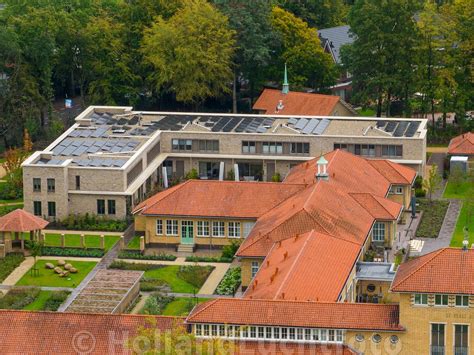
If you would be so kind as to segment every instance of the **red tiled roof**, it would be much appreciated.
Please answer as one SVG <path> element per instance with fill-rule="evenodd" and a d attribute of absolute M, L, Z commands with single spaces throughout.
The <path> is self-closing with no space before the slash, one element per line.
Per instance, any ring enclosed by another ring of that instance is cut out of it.
<path fill-rule="evenodd" d="M 222 298 L 209 301 L 196 307 L 186 319 L 186 323 L 212 323 L 223 324 L 304 327 L 339 329 L 349 329 L 391 331 L 399 331 L 404 329 L 399 325 L 399 305 L 391 305 L 356 303 L 328 303 L 280 300 L 232 299 Z"/>
<path fill-rule="evenodd" d="M 458 294 L 467 294 L 474 295 L 474 249 L 463 250 L 459 248 L 443 248 L 425 255 L 401 264 L 393 281 L 391 289 L 394 292 L 445 293 Z"/>
<path fill-rule="evenodd" d="M 400 164 L 395 163 L 388 160 L 367 160 L 372 166 L 392 184 L 412 184 L 416 176 L 416 172 L 412 169 L 407 167 Z"/>
<path fill-rule="evenodd" d="M 39 217 L 33 215 L 29 213 L 22 209 L 17 209 L 1 217 L 0 218 L 0 231 L 4 232 L 25 232 L 29 231 L 40 230 L 46 227 L 49 222 Z"/>
<path fill-rule="evenodd" d="M 451 155 L 474 155 L 474 132 L 468 132 L 451 139 L 448 148 L 448 153 Z"/>
<path fill-rule="evenodd" d="M 357 353 L 343 345 L 329 344 L 311 344 L 279 342 L 273 342 L 239 341 L 235 341 L 233 349 L 233 354 L 238 355 L 294 355 L 298 354 L 307 355 L 352 355 Z"/>
<path fill-rule="evenodd" d="M 102 314 L 82 314 L 54 312 L 40 312 L 22 311 L 0 310 L 0 324 L 4 324 L 0 332 L 0 352 L 4 354 L 72 354 L 80 353 L 95 354 L 132 354 L 124 346 L 124 342 L 130 337 L 135 335 L 139 326 L 154 327 L 163 330 L 172 328 L 176 323 L 182 324 L 183 318 L 156 316 L 120 315 Z M 147 320 L 151 317 L 156 320 L 156 325 L 150 325 Z"/>
<path fill-rule="evenodd" d="M 397 220 L 400 213 L 403 207 L 401 204 L 391 201 L 391 200 L 368 193 L 350 193 L 350 196 L 354 199 L 377 220 Z"/>
<path fill-rule="evenodd" d="M 148 199 L 137 206 L 133 212 L 145 215 L 165 215 L 188 216 L 227 217 L 242 218 L 257 218 L 305 187 L 300 184 L 284 184 L 278 183 L 256 182 L 217 181 L 207 180 L 189 180 L 181 184 L 161 192 Z"/>
<path fill-rule="evenodd" d="M 359 255 L 360 245 L 313 231 L 308 233 L 292 237 L 275 244 L 267 256 L 244 296 L 245 298 L 264 299 L 281 299 L 307 301 L 323 301 L 336 302 Z M 329 278 L 327 270 L 332 270 Z"/>
<path fill-rule="evenodd" d="M 330 116 L 341 98 L 337 96 L 317 94 L 312 93 L 296 92 L 291 91 L 284 95 L 281 90 L 265 88 L 255 103 L 253 107 L 254 110 L 262 111 L 266 114 L 291 115 L 315 115 Z M 281 99 L 284 107 L 280 110 L 276 109 Z"/>

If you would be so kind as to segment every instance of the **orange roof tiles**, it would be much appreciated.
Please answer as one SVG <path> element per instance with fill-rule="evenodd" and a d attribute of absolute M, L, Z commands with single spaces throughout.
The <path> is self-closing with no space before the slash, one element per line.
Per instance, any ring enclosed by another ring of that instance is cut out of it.
<path fill-rule="evenodd" d="M 360 245 L 313 231 L 308 233 L 291 237 L 274 244 L 274 245 L 262 264 L 252 283 L 244 294 L 244 298 L 265 299 L 281 299 L 307 301 L 325 301 L 336 302 L 358 257 L 360 250 Z M 326 273 L 331 269 L 331 277 Z"/>
<path fill-rule="evenodd" d="M 283 94 L 281 90 L 265 88 L 255 103 L 253 107 L 254 110 L 263 111 L 264 114 L 291 115 L 331 116 L 337 104 L 340 100 L 340 97 L 331 95 L 326 95 L 291 91 L 287 94 Z M 281 100 L 283 104 L 283 109 L 278 110 L 277 106 Z"/>
<path fill-rule="evenodd" d="M 54 312 L 41 312 L 0 310 L 0 323 L 9 326 L 3 326 L 0 332 L 0 352 L 4 354 L 74 354 L 78 353 L 97 354 L 130 354 L 133 353 L 124 347 L 124 342 L 136 333 L 139 326 L 152 327 L 147 321 L 150 316 L 98 314 L 82 314 Z M 176 323 L 182 324 L 183 318 L 152 316 L 157 322 L 153 326 L 160 330 L 171 329 Z"/>
<path fill-rule="evenodd" d="M 416 172 L 412 169 L 407 167 L 400 164 L 394 163 L 388 160 L 373 160 L 367 160 L 372 166 L 392 184 L 412 184 L 416 176 Z"/>
<path fill-rule="evenodd" d="M 134 212 L 144 215 L 165 215 L 188 216 L 225 217 L 240 218 L 250 218 L 255 219 L 305 187 L 301 184 L 291 184 L 252 182 L 218 181 L 205 180 L 190 180 L 157 194 L 138 205 Z"/>
<path fill-rule="evenodd" d="M 391 289 L 394 292 L 446 293 L 474 295 L 474 249 L 463 250 L 459 248 L 443 248 L 402 264 L 401 264 L 393 281 Z"/>
<path fill-rule="evenodd" d="M 362 303 L 331 303 L 296 301 L 241 299 L 233 299 L 221 298 L 206 302 L 196 307 L 186 319 L 186 323 L 210 323 L 244 325 L 275 325 L 279 326 L 342 329 L 392 331 L 400 331 L 404 329 L 399 325 L 399 305 L 366 304 Z"/>
<path fill-rule="evenodd" d="M 39 217 L 33 215 L 29 213 L 22 209 L 17 209 L 1 217 L 0 218 L 0 231 L 13 232 L 25 232 L 29 231 L 40 230 L 46 227 L 49 222 Z"/>
<path fill-rule="evenodd" d="M 368 211 L 373 217 L 379 220 L 397 220 L 399 215 L 402 210 L 402 205 L 385 198 L 381 197 L 368 193 L 350 193 L 349 195 L 361 205 L 361 207 Z"/>
<path fill-rule="evenodd" d="M 474 132 L 468 132 L 451 139 L 448 148 L 448 153 L 451 155 L 474 155 Z"/>

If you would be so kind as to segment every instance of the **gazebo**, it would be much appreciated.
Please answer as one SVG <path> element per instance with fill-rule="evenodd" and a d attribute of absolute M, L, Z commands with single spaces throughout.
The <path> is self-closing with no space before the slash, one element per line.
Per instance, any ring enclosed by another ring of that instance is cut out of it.
<path fill-rule="evenodd" d="M 0 218 L 0 258 L 2 258 L 8 253 L 12 251 L 14 247 L 19 247 L 24 250 L 25 233 L 29 231 L 29 240 L 39 240 L 41 231 L 43 229 L 47 226 L 49 222 L 39 217 L 33 215 L 21 209 L 17 209 L 1 217 Z"/>

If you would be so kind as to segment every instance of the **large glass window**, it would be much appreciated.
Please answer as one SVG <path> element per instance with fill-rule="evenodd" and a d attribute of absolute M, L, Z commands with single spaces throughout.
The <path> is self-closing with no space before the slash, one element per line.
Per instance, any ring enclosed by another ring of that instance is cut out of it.
<path fill-rule="evenodd" d="M 158 235 L 162 235 L 163 233 L 163 221 L 159 219 L 157 220 L 156 221 L 156 234 Z"/>
<path fill-rule="evenodd" d="M 48 202 L 48 216 L 51 217 L 55 217 L 56 215 L 56 203 L 54 202 Z"/>
<path fill-rule="evenodd" d="M 111 215 L 115 215 L 116 213 L 116 201 L 114 200 L 108 200 L 108 214 Z"/>
<path fill-rule="evenodd" d="M 369 144 L 363 144 L 362 147 L 362 156 L 375 157 L 375 145 Z"/>
<path fill-rule="evenodd" d="M 209 179 L 213 180 L 219 178 L 219 172 L 220 166 L 219 162 L 199 162 L 199 177 L 202 179 Z"/>
<path fill-rule="evenodd" d="M 219 141 L 217 140 L 200 140 L 199 143 L 199 151 L 210 152 L 218 152 L 219 150 Z"/>
<path fill-rule="evenodd" d="M 263 178 L 263 165 L 261 164 L 247 163 L 238 163 L 240 179 L 261 181 Z"/>
<path fill-rule="evenodd" d="M 385 157 L 402 157 L 402 146 L 400 145 L 382 145 L 382 156 Z"/>
<path fill-rule="evenodd" d="M 468 307 L 469 305 L 469 296 L 467 295 L 456 295 L 456 306 L 459 307 Z"/>
<path fill-rule="evenodd" d="M 444 355 L 445 353 L 445 324 L 438 324 L 432 323 L 431 326 L 431 354 L 434 355 Z"/>
<path fill-rule="evenodd" d="M 241 223 L 239 222 L 228 222 L 228 236 L 231 238 L 240 238 L 241 234 L 241 227 L 240 229 Z"/>
<path fill-rule="evenodd" d="M 376 242 L 383 242 L 385 239 L 385 223 L 381 222 L 377 222 L 374 224 L 373 231 L 373 241 Z"/>
<path fill-rule="evenodd" d="M 295 142 L 293 143 L 291 143 L 290 150 L 290 154 L 309 154 L 309 148 L 310 150 L 309 143 L 305 143 Z"/>
<path fill-rule="evenodd" d="M 214 237 L 225 237 L 225 222 L 219 221 L 214 221 L 212 225 L 213 230 L 211 231 L 214 233 L 212 233 Z"/>
<path fill-rule="evenodd" d="M 262 146 L 262 150 L 263 154 L 283 154 L 283 143 L 279 142 L 263 142 Z"/>
<path fill-rule="evenodd" d="M 257 153 L 256 152 L 256 142 L 252 141 L 242 141 L 242 153 L 253 154 Z"/>
<path fill-rule="evenodd" d="M 255 222 L 244 222 L 243 225 L 243 236 L 246 237 L 250 234 L 251 231 L 255 224 Z"/>
<path fill-rule="evenodd" d="M 461 324 L 457 324 L 455 325 L 454 326 L 454 333 L 455 331 L 454 340 L 454 354 L 457 355 L 468 355 L 469 327 L 468 325 Z"/>
<path fill-rule="evenodd" d="M 41 190 L 41 178 L 33 178 L 33 191 L 36 192 L 40 192 Z"/>
<path fill-rule="evenodd" d="M 440 294 L 436 294 L 435 297 L 435 305 L 438 306 L 447 306 L 449 302 L 449 296 L 447 295 Z"/>
<path fill-rule="evenodd" d="M 34 211 L 34 215 L 37 216 L 42 216 L 42 205 L 41 201 L 34 201 L 33 203 Z"/>
<path fill-rule="evenodd" d="M 100 215 L 104 215 L 105 213 L 105 200 L 101 199 L 98 199 L 97 202 L 97 214 Z"/>
<path fill-rule="evenodd" d="M 166 220 L 166 234 L 172 236 L 177 236 L 178 234 L 178 220 Z"/>
<path fill-rule="evenodd" d="M 210 234 L 210 225 L 209 221 L 198 221 L 197 224 L 197 236 L 200 237 L 208 237 Z"/>
<path fill-rule="evenodd" d="M 192 140 L 186 139 L 172 139 L 172 150 L 179 151 L 191 151 L 192 149 Z"/>
<path fill-rule="evenodd" d="M 47 192 L 55 192 L 55 180 L 54 178 L 51 178 L 47 179 Z"/>
<path fill-rule="evenodd" d="M 417 305 L 427 305 L 428 303 L 428 295 L 426 294 L 415 294 L 414 297 L 414 304 Z"/>

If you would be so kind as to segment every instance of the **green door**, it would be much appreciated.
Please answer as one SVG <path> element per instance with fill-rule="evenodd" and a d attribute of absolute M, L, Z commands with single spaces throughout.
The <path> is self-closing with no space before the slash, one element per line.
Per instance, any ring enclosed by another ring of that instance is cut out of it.
<path fill-rule="evenodd" d="M 194 228 L 193 227 L 193 221 L 182 221 L 181 224 L 181 243 L 184 244 L 194 244 L 193 233 Z"/>

